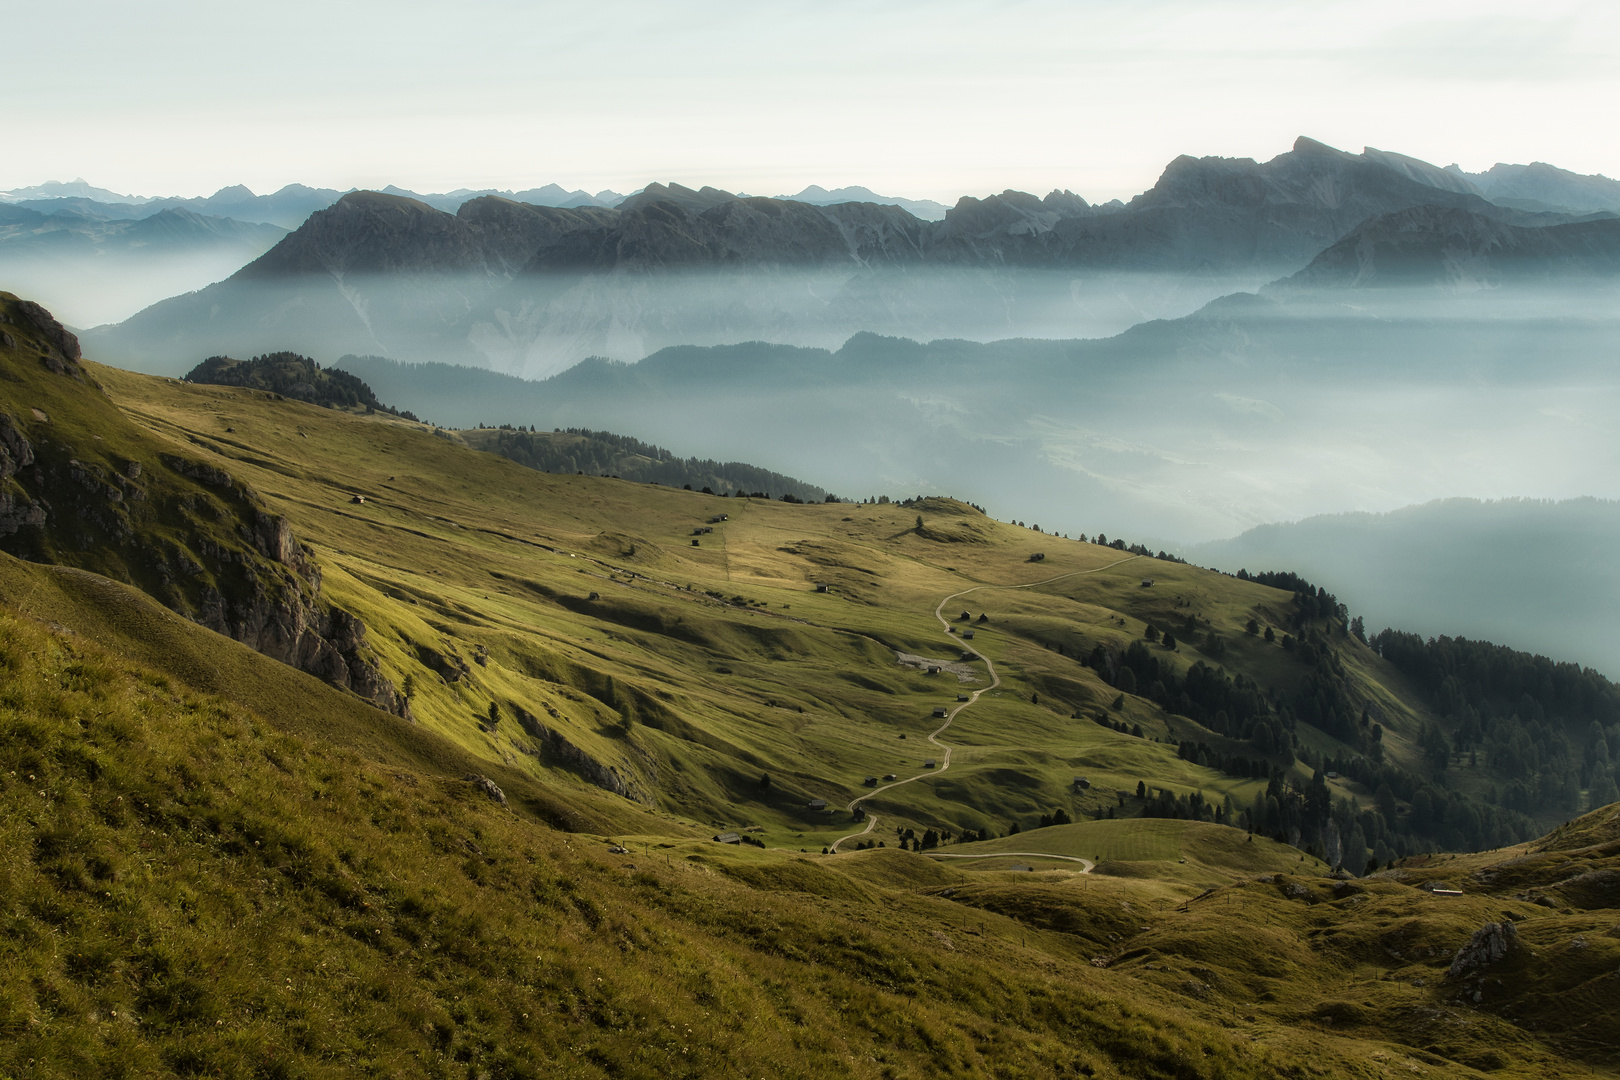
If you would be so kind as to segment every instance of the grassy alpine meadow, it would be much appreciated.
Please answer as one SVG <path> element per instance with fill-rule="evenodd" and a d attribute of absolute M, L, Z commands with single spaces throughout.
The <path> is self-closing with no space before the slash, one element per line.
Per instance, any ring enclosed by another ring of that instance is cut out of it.
<path fill-rule="evenodd" d="M 966 664 L 963 679 L 897 663 L 898 654 L 953 664 L 968 643 L 945 633 L 932 611 L 943 597 L 964 588 L 1028 579 L 1032 550 L 1052 546 L 1041 575 L 1088 570 L 1137 582 L 1118 552 L 998 524 L 960 503 L 936 501 L 920 534 L 911 511 L 892 505 L 798 505 L 722 498 L 602 478 L 541 475 L 408 423 L 349 416 L 240 389 L 166 384 L 108 369 L 97 372 L 155 434 L 213 450 L 284 512 L 322 560 L 326 594 L 364 620 L 383 666 L 411 684 L 413 714 L 422 725 L 482 756 L 546 772 L 545 755 L 526 753 L 520 708 L 669 812 L 713 827 L 764 826 L 768 840 L 814 850 L 849 830 L 841 807 L 862 794 L 864 778 L 918 769 L 941 751 L 925 742 L 935 706 L 989 683 L 984 664 Z M 973 645 L 1003 668 L 1005 684 L 960 721 L 961 758 L 941 780 L 982 790 L 984 797 L 938 796 L 929 782 L 908 785 L 897 825 L 995 829 L 1059 805 L 1079 810 L 1068 789 L 1082 750 L 1117 736 L 1071 714 L 1113 699 L 1113 690 L 1072 660 L 1041 672 L 1055 657 L 1012 629 L 980 625 Z M 984 588 L 961 601 L 998 614 L 1013 602 L 1038 608 L 1051 597 Z M 1024 782 L 1007 788 L 993 755 L 1004 745 L 1023 755 Z M 1024 687 L 1062 685 L 1065 696 L 1032 705 Z M 1186 786 L 1225 790 L 1220 775 L 1211 772 Z M 1175 761 L 1167 747 L 1155 744 L 1151 759 Z M 1133 703 L 1124 714 L 1157 721 Z M 838 812 L 808 812 L 818 798 Z"/>
<path fill-rule="evenodd" d="M 919 856 L 891 853 L 916 867 L 893 870 L 871 860 L 852 876 L 836 860 L 720 855 L 661 838 L 616 856 L 598 839 L 555 832 L 491 801 L 473 784 L 382 766 L 313 738 L 284 733 L 255 714 L 11 612 L 0 616 L 0 797 L 5 807 L 0 899 L 5 915 L 0 1061 L 7 1075 L 683 1075 L 1270 1075 L 1276 1061 L 1183 1010 L 1121 1000 L 1061 935 L 1028 935 L 1011 919 L 974 914 L 926 893 L 943 878 Z M 1035 966 L 1023 975 L 1002 970 L 1001 949 L 1025 949 Z"/>
<path fill-rule="evenodd" d="M 460 436 L 390 417 L 343 413 L 240 388 L 183 384 L 94 367 L 133 424 L 242 478 L 290 521 L 323 569 L 324 595 L 362 619 L 379 666 L 409 696 L 415 722 L 479 758 L 565 783 L 583 781 L 705 830 L 757 826 L 765 842 L 813 852 L 861 826 L 844 808 L 870 791 L 869 778 L 930 774 L 864 802 L 888 830 L 1003 833 L 1059 809 L 1076 819 L 1145 809 L 1117 802 L 1140 784 L 1241 815 L 1266 798 L 1268 769 L 1302 791 L 1323 768 L 1192 722 L 1149 679 L 1122 694 L 1109 659 L 1146 646 L 1163 682 L 1215 671 L 1298 711 L 1320 701 L 1320 673 L 1291 646 L 1299 599 L 1285 590 L 1168 560 L 1001 523 L 955 500 L 805 504 L 705 494 L 606 478 L 542 473 L 467 447 Z M 1427 773 L 1420 734 L 1438 721 L 1422 691 L 1342 628 L 1314 640 L 1330 659 L 1347 724 L 1360 712 L 1359 737 L 1288 720 L 1289 740 L 1319 760 L 1365 755 L 1375 718 L 1383 760 L 1396 769 Z M 1505 779 L 1495 765 L 1459 756 L 1450 783 L 1484 806 Z M 983 690 L 941 739 L 954 749 L 949 770 L 924 769 L 944 748 L 927 740 L 936 709 Z M 1364 813 L 1375 805 L 1376 785 L 1327 769 L 1326 796 Z"/>
<path fill-rule="evenodd" d="M 1124 545 L 1044 535 L 949 498 L 803 504 L 532 470 L 406 418 L 312 406 L 261 389 L 196 385 L 67 361 L 0 296 L 16 345 L 0 349 L 0 495 L 11 533 L 0 569 L 0 1075 L 859 1076 L 1595 1076 L 1614 1070 L 1616 810 L 1575 791 L 1537 820 L 1492 817 L 1513 763 L 1452 748 L 1436 695 L 1357 637 L 1325 591 L 1291 578 L 1222 575 Z M 321 631 L 322 663 L 280 663 L 269 655 L 299 619 Z M 226 602 L 259 621 L 230 638 L 201 625 Z"/>
<path fill-rule="evenodd" d="M 1620 961 L 1610 920 L 1497 896 L 1431 897 L 1396 874 L 1355 884 L 1288 872 L 1280 844 L 1238 859 L 1239 831 L 1190 822 L 1094 822 L 1009 837 L 1027 851 L 1107 848 L 1137 868 L 1179 852 L 1224 865 L 1236 883 L 1201 893 L 1169 876 L 1129 878 L 963 871 L 893 847 L 822 858 L 646 834 L 615 853 L 604 838 L 558 831 L 458 780 L 375 762 L 108 652 L 82 636 L 8 610 L 0 616 L 0 778 L 4 983 L 0 990 L 0 1067 L 14 1076 L 272 1075 L 1181 1076 L 1374 1075 L 1383 1067 L 1551 1076 L 1601 1075 L 1608 1050 L 1559 1035 L 1609 1019 L 1613 1000 L 1588 990 Z M 1552 999 L 1567 1011 L 1546 1035 L 1456 1006 L 1443 969 L 1477 924 L 1516 917 L 1529 948 L 1567 960 L 1554 967 L 1523 958 L 1522 978 L 1545 997 L 1508 983 L 1500 993 L 1553 1024 Z M 1552 839 L 1560 871 L 1574 859 L 1614 860 L 1614 813 Z"/>

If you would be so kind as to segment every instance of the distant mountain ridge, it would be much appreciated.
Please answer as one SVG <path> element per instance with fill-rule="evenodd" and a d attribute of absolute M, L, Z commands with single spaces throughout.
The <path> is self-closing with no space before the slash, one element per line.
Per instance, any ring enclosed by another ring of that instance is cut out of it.
<path fill-rule="evenodd" d="M 348 192 L 293 183 L 266 195 L 257 195 L 245 185 L 231 185 L 207 197 L 127 196 L 77 179 L 68 183 L 57 180 L 0 193 L 0 206 L 19 206 L 44 214 L 70 208 L 91 217 L 115 219 L 139 218 L 167 208 L 181 208 L 207 216 L 231 217 L 244 222 L 274 224 L 290 230 L 299 227 L 313 212 L 329 207 Z M 590 207 L 615 208 L 647 191 L 647 187 L 627 196 L 606 188 L 593 194 L 582 189 L 569 190 L 553 183 L 527 189 L 460 188 L 444 193 L 423 193 L 389 184 L 379 192 L 412 199 L 452 214 L 472 199 L 491 196 L 533 205 L 563 208 Z M 821 205 L 849 202 L 870 202 L 900 206 L 925 220 L 942 219 L 948 207 L 932 200 L 879 196 L 864 187 L 854 186 L 830 191 L 813 184 L 797 195 L 778 198 Z M 656 183 L 648 186 L 658 193 L 687 188 Z M 728 192 L 718 193 L 725 199 L 738 197 Z"/>
<path fill-rule="evenodd" d="M 25 284 L 71 322 L 83 326 L 117 321 L 165 296 L 201 288 L 266 252 L 288 234 L 280 227 L 197 213 L 182 207 L 163 207 L 138 218 L 112 218 L 81 213 L 77 197 L 48 203 L 49 213 L 21 204 L 0 204 L 0 279 L 15 285 Z"/>
<path fill-rule="evenodd" d="M 151 197 L 126 195 L 92 185 L 82 178 L 77 178 L 72 181 L 48 181 L 41 184 L 14 189 L 8 192 L 0 192 L 0 201 L 13 202 L 31 199 L 55 199 L 80 198 L 115 204 L 138 204 L 153 201 Z"/>
<path fill-rule="evenodd" d="M 1272 288 L 1283 290 L 1306 288 L 1391 288 L 1417 285 L 1464 291 L 1492 288 L 1508 282 L 1593 277 L 1608 278 L 1620 273 L 1620 218 L 1611 217 L 1531 228 L 1510 224 L 1458 208 L 1419 206 L 1370 219 L 1318 255 L 1306 268 Z"/>
<path fill-rule="evenodd" d="M 1498 163 L 1483 173 L 1466 173 L 1457 165 L 1448 166 L 1447 171 L 1467 180 L 1482 194 L 1501 205 L 1540 210 L 1563 210 L 1579 213 L 1607 211 L 1620 213 L 1620 181 L 1601 175 L 1582 175 L 1542 162 L 1527 165 Z"/>
<path fill-rule="evenodd" d="M 256 352 L 268 348 L 389 355 L 411 362 L 444 361 L 540 378 L 594 354 L 634 360 L 668 346 L 766 340 L 831 349 L 860 331 L 920 338 L 1103 337 L 1152 318 L 1179 317 L 1218 297 L 1294 274 L 1370 220 L 1429 207 L 1493 228 L 1535 229 L 1578 222 L 1584 215 L 1523 210 L 1491 203 L 1466 178 L 1407 156 L 1370 148 L 1353 155 L 1304 137 L 1272 160 L 1179 157 L 1151 189 L 1124 204 L 1093 205 L 1071 191 L 963 197 L 938 221 L 925 221 L 896 205 L 743 197 L 711 187 L 654 183 L 614 207 L 543 207 L 490 195 L 467 200 L 452 214 L 400 193 L 350 192 L 225 283 L 157 305 L 98 337 L 100 354 L 121 363 L 150 366 L 173 355 Z M 1538 257 L 1535 244 L 1518 241 L 1522 265 Z"/>
<path fill-rule="evenodd" d="M 69 208 L 86 216 L 113 220 L 143 218 L 166 209 L 181 209 L 205 216 L 227 217 L 253 224 L 272 224 L 288 230 L 298 227 L 313 212 L 331 205 L 345 193 L 334 189 L 311 188 L 300 184 L 290 184 L 268 195 L 257 195 L 244 185 L 229 186 L 208 197 L 146 197 L 124 196 L 77 182 L 71 185 L 41 185 L 0 196 L 0 203 L 48 214 Z"/>
<path fill-rule="evenodd" d="M 811 185 L 794 195 L 781 195 L 776 198 L 820 205 L 829 205 L 846 202 L 872 203 L 882 205 L 897 205 L 924 221 L 937 221 L 943 219 L 949 208 L 944 204 L 928 199 L 912 199 L 880 195 L 863 186 L 847 186 L 829 190 L 817 185 Z"/>

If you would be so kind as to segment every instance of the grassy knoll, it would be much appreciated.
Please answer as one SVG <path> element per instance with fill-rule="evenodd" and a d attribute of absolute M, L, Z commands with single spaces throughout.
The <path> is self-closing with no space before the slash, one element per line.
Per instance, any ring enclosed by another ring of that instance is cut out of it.
<path fill-rule="evenodd" d="M 1326 869 L 1319 860 L 1303 857 L 1298 850 L 1264 837 L 1251 837 L 1240 830 L 1205 822 L 1142 818 L 1083 822 L 1035 829 L 986 841 L 956 845 L 948 849 L 951 854 L 986 855 L 999 852 L 1040 853 L 1083 858 L 1094 862 L 1096 875 L 1139 878 L 1207 887 L 1263 873 L 1321 873 Z M 1055 861 L 1037 863 L 1012 857 L 951 865 L 1000 869 L 1017 861 L 1044 870 L 1080 870 L 1078 863 L 1066 866 Z"/>

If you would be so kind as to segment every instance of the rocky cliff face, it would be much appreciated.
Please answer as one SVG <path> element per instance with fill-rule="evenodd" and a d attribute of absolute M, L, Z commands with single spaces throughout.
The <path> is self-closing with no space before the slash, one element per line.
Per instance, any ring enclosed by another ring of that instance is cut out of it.
<path fill-rule="evenodd" d="M 9 343 L 0 342 L 0 550 L 32 560 L 79 567 L 136 585 L 177 611 L 260 652 L 354 692 L 387 711 L 407 717 L 409 707 L 378 666 L 367 645 L 365 625 L 321 596 L 320 571 L 285 519 L 268 511 L 261 496 L 221 468 L 200 458 L 165 450 L 117 411 L 79 362 L 77 341 L 38 306 L 0 292 L 0 320 Z"/>

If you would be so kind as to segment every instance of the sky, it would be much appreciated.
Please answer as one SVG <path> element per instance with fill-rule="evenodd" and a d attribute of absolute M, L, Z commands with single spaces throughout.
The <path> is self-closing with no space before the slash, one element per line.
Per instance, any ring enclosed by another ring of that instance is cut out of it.
<path fill-rule="evenodd" d="M 884 194 L 954 201 L 960 194 L 1067 188 L 1097 202 L 1143 191 L 1177 154 L 1271 158 L 1303 134 L 1354 152 L 1365 144 L 1471 170 L 1541 159 L 1580 172 L 1620 176 L 1620 144 L 1609 129 L 1620 98 L 1620 4 L 1567 0 L 1224 2 L 1217 0 L 930 0 L 575 1 L 280 0 L 276 5 L 194 0 L 80 0 L 72 5 L 7 5 L 7 49 L 8 105 L 0 190 L 75 177 L 133 195 L 200 195 L 240 182 L 262 193 L 292 182 L 343 189 L 394 184 L 417 191 L 543 186 L 630 191 L 656 179 L 767 195 L 859 183 Z"/>

